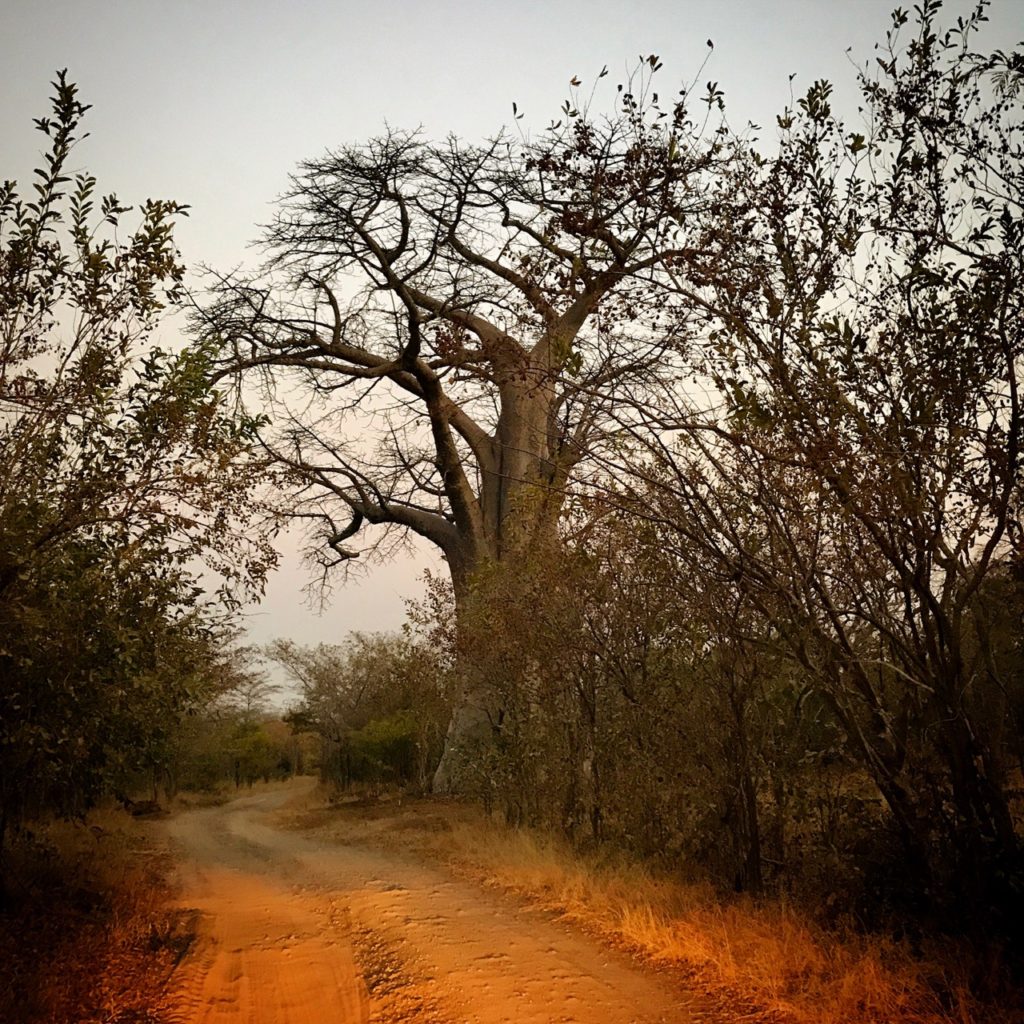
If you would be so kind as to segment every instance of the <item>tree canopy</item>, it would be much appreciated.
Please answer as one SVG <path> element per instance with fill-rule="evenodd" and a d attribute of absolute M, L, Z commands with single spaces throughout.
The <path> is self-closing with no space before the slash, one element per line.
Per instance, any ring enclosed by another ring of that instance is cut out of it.
<path fill-rule="evenodd" d="M 625 395 L 652 395 L 677 373 L 672 320 L 663 313 L 670 294 L 656 284 L 669 264 L 681 275 L 716 251 L 714 211 L 728 208 L 730 163 L 739 144 L 720 130 L 715 103 L 704 106 L 687 89 L 667 104 L 653 91 L 654 56 L 616 96 L 616 112 L 606 118 L 578 99 L 566 102 L 562 117 L 534 139 L 504 131 L 482 144 L 425 141 L 418 133 L 390 132 L 363 145 L 347 146 L 300 165 L 263 240 L 269 257 L 261 274 L 222 277 L 200 321 L 205 335 L 219 340 L 226 373 L 266 383 L 259 400 L 274 409 L 274 427 L 263 440 L 304 481 L 298 514 L 316 519 L 326 567 L 356 556 L 346 544 L 365 523 L 404 528 L 425 537 L 445 552 L 461 599 L 469 575 L 486 562 L 514 558 L 523 545 L 551 540 L 567 486 L 594 451 L 613 442 L 616 431 L 607 414 Z"/>

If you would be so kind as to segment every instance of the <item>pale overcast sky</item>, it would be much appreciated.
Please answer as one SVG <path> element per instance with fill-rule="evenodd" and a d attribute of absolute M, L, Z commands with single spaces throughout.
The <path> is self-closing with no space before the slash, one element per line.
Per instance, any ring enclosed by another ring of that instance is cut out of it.
<path fill-rule="evenodd" d="M 29 119 L 47 113 L 53 71 L 66 66 L 88 104 L 90 139 L 77 150 L 76 163 L 96 175 L 99 187 L 131 204 L 147 197 L 175 198 L 192 206 L 177 235 L 186 262 L 226 268 L 241 262 L 295 162 L 342 143 L 364 140 L 388 124 L 476 140 L 510 122 L 512 101 L 527 115 L 521 125 L 542 129 L 555 115 L 575 74 L 588 83 L 608 64 L 611 80 L 651 52 L 662 57 L 664 85 L 691 79 L 706 56 L 709 37 L 716 47 L 702 78 L 717 80 L 726 93 L 731 122 L 770 125 L 790 95 L 789 74 L 798 94 L 818 77 L 836 81 L 839 95 L 852 102 L 854 74 L 846 49 L 862 64 L 885 33 L 895 0 L 528 0 L 397 0 L 374 4 L 349 0 L 248 0 L 0 0 L 0 177 L 27 180 L 42 141 Z M 339 590 L 322 618 L 304 606 L 301 588 L 306 577 L 291 546 L 262 606 L 250 620 L 256 640 L 287 635 L 301 642 L 337 641 L 350 629 L 395 628 L 403 620 L 403 597 L 417 595 L 422 568 L 439 562 L 427 553 L 374 570 L 366 580 Z M 1024 0 L 995 0 L 985 42 L 1009 48 L 1024 35 Z M 968 0 L 947 0 L 950 21 L 973 6 Z"/>

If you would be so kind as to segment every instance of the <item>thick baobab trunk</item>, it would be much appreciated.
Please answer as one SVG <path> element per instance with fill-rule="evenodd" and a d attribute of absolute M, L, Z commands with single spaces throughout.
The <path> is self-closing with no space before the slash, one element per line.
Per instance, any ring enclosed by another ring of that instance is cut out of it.
<path fill-rule="evenodd" d="M 478 752 L 493 742 L 495 724 L 494 712 L 482 702 L 482 687 L 470 686 L 457 700 L 448 729 L 443 754 L 433 777 L 432 786 L 433 793 L 444 794 L 456 792 L 460 789 L 462 771 L 469 760 Z"/>
<path fill-rule="evenodd" d="M 479 507 L 482 529 L 476 532 L 476 542 L 467 540 L 470 531 L 463 531 L 447 555 L 455 593 L 457 618 L 463 622 L 471 602 L 475 601 L 474 578 L 488 565 L 513 573 L 528 572 L 558 550 L 558 518 L 564 502 L 565 454 L 557 452 L 550 425 L 554 396 L 549 386 L 530 384 L 528 380 L 507 384 L 502 390 L 502 412 L 494 437 L 492 465 L 483 467 Z M 473 660 L 462 653 L 459 668 L 461 692 L 457 695 L 442 757 L 433 779 L 434 792 L 452 792 L 459 788 L 460 767 L 494 742 L 502 715 L 494 682 Z"/>
<path fill-rule="evenodd" d="M 481 665 L 475 652 L 488 650 L 491 638 L 486 635 L 466 636 L 460 636 L 456 670 L 461 686 L 455 700 L 442 756 L 433 778 L 433 792 L 438 793 L 457 792 L 462 786 L 461 776 L 497 741 L 504 715 L 498 682 L 507 686 L 509 680 L 493 679 L 488 669 Z M 509 574 L 529 573 L 549 558 L 558 542 L 557 513 L 561 505 L 559 501 L 530 505 L 530 515 L 506 516 L 503 533 L 508 540 L 500 546 L 501 557 L 483 557 L 471 563 L 471 571 L 464 574 L 455 570 L 449 557 L 456 600 L 457 627 L 460 631 L 499 628 L 485 625 L 491 617 L 477 604 L 497 599 L 494 593 L 481 593 L 474 586 L 475 579 L 487 566 L 496 571 L 498 578 L 511 581 Z"/>

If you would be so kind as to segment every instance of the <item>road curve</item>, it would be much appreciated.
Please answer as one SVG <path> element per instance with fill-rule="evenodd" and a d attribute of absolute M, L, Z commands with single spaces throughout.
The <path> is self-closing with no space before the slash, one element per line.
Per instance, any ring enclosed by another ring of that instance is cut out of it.
<path fill-rule="evenodd" d="M 540 913 L 522 910 L 415 859 L 376 850 L 325 843 L 274 827 L 269 814 L 310 782 L 302 780 L 289 787 L 240 798 L 221 807 L 186 811 L 165 824 L 178 851 L 183 905 L 200 911 L 200 938 L 181 968 L 169 1016 L 177 1024 L 344 1024 L 412 1022 L 426 1024 L 691 1024 L 700 1015 L 689 1011 L 687 995 L 665 980 Z"/>

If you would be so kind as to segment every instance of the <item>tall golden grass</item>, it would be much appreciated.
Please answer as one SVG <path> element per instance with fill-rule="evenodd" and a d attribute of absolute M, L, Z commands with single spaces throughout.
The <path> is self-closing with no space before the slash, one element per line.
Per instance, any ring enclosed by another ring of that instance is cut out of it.
<path fill-rule="evenodd" d="M 953 940 L 926 940 L 918 952 L 885 935 L 859 933 L 852 928 L 826 928 L 816 923 L 811 912 L 779 899 L 724 898 L 707 885 L 682 882 L 618 854 L 579 855 L 561 838 L 529 830 L 508 828 L 463 805 L 433 801 L 376 805 L 364 803 L 330 809 L 312 807 L 295 815 L 295 823 L 359 841 L 407 850 L 411 847 L 477 881 L 518 896 L 652 962 L 681 970 L 728 1014 L 742 1006 L 745 1019 L 805 1024 L 1019 1024 L 1024 1018 L 1019 992 L 995 978 L 999 968 L 985 953 Z M 977 991 L 982 977 L 989 992 L 984 998 Z"/>

